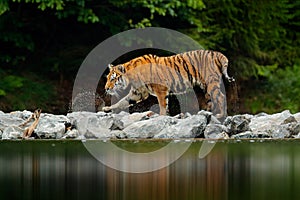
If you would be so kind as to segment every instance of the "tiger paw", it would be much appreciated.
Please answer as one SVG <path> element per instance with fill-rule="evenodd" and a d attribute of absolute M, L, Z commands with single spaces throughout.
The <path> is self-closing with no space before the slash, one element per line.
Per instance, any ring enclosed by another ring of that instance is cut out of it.
<path fill-rule="evenodd" d="M 102 108 L 102 111 L 106 112 L 110 112 L 112 110 L 110 106 L 106 106 Z"/>

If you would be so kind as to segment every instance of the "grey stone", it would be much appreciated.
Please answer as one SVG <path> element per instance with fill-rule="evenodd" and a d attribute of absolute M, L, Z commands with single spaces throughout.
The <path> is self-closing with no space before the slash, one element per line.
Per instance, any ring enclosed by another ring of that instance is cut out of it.
<path fill-rule="evenodd" d="M 300 112 L 298 113 L 297 113 L 293 115 L 297 121 L 298 122 L 300 123 Z"/>
<path fill-rule="evenodd" d="M 33 113 L 30 111 L 25 110 L 23 111 L 16 111 L 9 113 L 11 116 L 19 118 L 25 120 L 29 118 Z"/>
<path fill-rule="evenodd" d="M 255 134 L 258 135 L 261 133 L 267 133 L 273 138 L 283 138 L 290 137 L 292 133 L 290 130 L 290 125 L 287 124 L 298 122 L 297 121 L 293 115 L 287 110 L 280 113 L 278 113 L 270 115 L 256 116 L 252 118 L 250 123 L 249 126 L 250 130 Z"/>
<path fill-rule="evenodd" d="M 240 115 L 230 116 L 225 119 L 224 124 L 227 128 L 229 133 L 232 135 L 247 131 L 249 130 L 249 126 L 250 122 L 253 117 L 254 116 L 250 115 L 244 114 L 246 115 Z"/>
<path fill-rule="evenodd" d="M 83 129 L 87 130 L 87 127 L 94 129 L 98 127 L 103 129 L 115 130 L 116 129 L 121 129 L 123 125 L 117 117 L 114 117 L 111 113 L 97 112 L 99 113 L 83 112 L 74 112 L 72 113 L 68 113 L 67 116 L 70 120 L 71 124 L 75 125 L 79 131 L 84 131 Z M 85 133 L 80 133 L 83 134 Z"/>
<path fill-rule="evenodd" d="M 271 137 L 268 133 L 264 132 L 257 133 L 257 134 L 250 131 L 247 131 L 234 135 L 231 136 L 232 139 L 246 139 L 261 138 L 269 138 Z"/>
<path fill-rule="evenodd" d="M 202 110 L 201 110 L 196 114 L 198 115 L 202 115 L 206 117 L 208 120 L 213 114 L 213 113 L 208 111 Z"/>
<path fill-rule="evenodd" d="M 25 122 L 26 121 L 18 117 L 10 115 L 11 114 L 1 114 L 0 117 L 0 130 L 2 130 L 2 131 L 7 127 L 14 126 L 18 126 Z"/>
<path fill-rule="evenodd" d="M 246 132 L 239 133 L 231 136 L 231 138 L 236 139 L 246 139 L 253 138 L 253 133 L 250 131 L 244 131 Z"/>
<path fill-rule="evenodd" d="M 285 138 L 289 138 L 295 135 L 299 134 L 300 130 L 300 123 L 294 122 L 292 122 L 290 123 L 278 125 L 271 125 L 269 129 L 267 130 L 269 134 L 272 138 L 280 139 Z"/>
<path fill-rule="evenodd" d="M 57 139 L 62 138 L 65 132 L 65 123 L 69 123 L 70 121 L 66 116 L 62 115 L 55 115 L 46 113 L 42 113 L 40 117 L 39 123 L 34 131 L 38 136 L 38 137 L 48 139 Z"/>
<path fill-rule="evenodd" d="M 116 120 L 115 123 L 118 128 L 122 130 L 123 129 L 132 124 L 139 121 L 150 119 L 154 114 L 152 111 L 148 111 L 140 113 L 134 113 L 130 114 L 126 112 L 123 111 L 118 114 L 113 114 L 114 119 Z"/>
<path fill-rule="evenodd" d="M 126 134 L 122 131 L 120 130 L 112 130 L 111 133 L 111 135 L 118 139 L 123 139 L 127 138 Z"/>
<path fill-rule="evenodd" d="M 198 115 L 193 115 L 190 117 L 183 119 L 179 119 L 177 123 L 165 128 L 155 135 L 154 138 L 194 138 L 203 135 L 203 133 L 207 124 L 207 118 L 206 116 L 201 114 L 196 114 Z"/>
<path fill-rule="evenodd" d="M 37 137 L 48 139 L 58 139 L 62 137 L 65 131 L 65 127 L 64 123 L 50 120 L 45 120 L 41 119 L 38 124 L 35 130 L 33 131 L 39 136 Z"/>
<path fill-rule="evenodd" d="M 288 129 L 288 125 L 286 124 L 284 125 L 272 125 L 270 129 L 268 130 L 269 134 L 272 138 L 281 139 L 290 137 L 291 135 L 290 131 Z"/>
<path fill-rule="evenodd" d="M 80 129 L 80 126 L 85 125 L 87 125 L 88 124 L 80 124 L 80 122 L 85 121 L 82 119 L 88 119 L 89 124 L 88 125 L 99 126 L 103 128 L 107 128 L 108 129 L 112 127 L 113 123 L 113 118 L 110 113 L 105 113 L 101 112 L 97 113 L 88 112 L 82 111 L 84 112 L 78 112 L 68 113 L 67 116 L 70 119 L 71 123 L 72 124 L 73 124 Z"/>
<path fill-rule="evenodd" d="M 66 132 L 62 138 L 63 139 L 73 139 L 78 137 L 79 135 L 79 131 L 76 129 L 73 129 L 69 130 Z"/>
<path fill-rule="evenodd" d="M 82 141 L 86 140 L 86 137 L 84 135 L 80 135 L 74 139 L 79 140 L 84 140 Z"/>
<path fill-rule="evenodd" d="M 205 138 L 214 139 L 219 139 L 223 138 L 224 139 L 228 137 L 227 133 L 226 132 L 227 127 L 221 124 L 208 124 L 205 129 L 204 132 L 204 136 Z"/>
<path fill-rule="evenodd" d="M 291 135 L 298 135 L 296 134 L 300 133 L 300 122 L 293 122 L 291 123 L 290 123 L 286 126 L 289 126 L 287 128 L 290 132 Z"/>
<path fill-rule="evenodd" d="M 63 115 L 57 115 L 46 113 L 42 113 L 40 117 L 40 119 L 44 120 L 57 122 L 61 123 L 70 122 L 70 120 L 67 116 Z"/>
<path fill-rule="evenodd" d="M 2 139 L 19 139 L 23 137 L 23 131 L 20 127 L 14 126 L 9 126 L 11 127 L 6 127 L 3 131 L 2 135 Z"/>
<path fill-rule="evenodd" d="M 109 129 L 98 127 L 93 126 L 89 126 L 86 131 L 84 135 L 87 139 L 91 138 L 100 139 L 104 139 L 111 138 L 112 136 L 111 131 Z"/>
<path fill-rule="evenodd" d="M 108 128 L 112 127 L 113 123 L 113 119 L 112 119 L 111 115 L 104 115 L 103 113 L 99 113 L 77 112 L 78 113 L 72 115 L 70 118 L 72 124 L 73 122 L 80 135 L 82 135 L 86 138 L 105 138 L 110 137 L 110 129 Z"/>
<path fill-rule="evenodd" d="M 159 117 L 152 118 L 148 120 L 140 121 L 132 124 L 128 126 L 123 130 L 127 138 L 152 138 L 163 130 L 166 129 L 173 124 L 176 124 L 178 120 L 169 116 L 157 116 Z"/>

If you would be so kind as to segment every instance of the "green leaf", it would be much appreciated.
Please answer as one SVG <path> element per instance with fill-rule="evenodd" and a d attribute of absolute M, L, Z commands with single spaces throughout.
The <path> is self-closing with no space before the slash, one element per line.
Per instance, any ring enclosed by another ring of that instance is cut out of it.
<path fill-rule="evenodd" d="M 6 94 L 6 92 L 4 90 L 0 89 L 0 96 L 5 96 Z"/>

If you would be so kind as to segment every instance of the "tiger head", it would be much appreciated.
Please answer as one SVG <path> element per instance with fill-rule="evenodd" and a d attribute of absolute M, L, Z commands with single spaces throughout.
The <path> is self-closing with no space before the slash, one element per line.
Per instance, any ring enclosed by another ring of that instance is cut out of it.
<path fill-rule="evenodd" d="M 118 91 L 126 89 L 127 85 L 128 85 L 127 83 L 126 76 L 124 76 L 125 72 L 125 67 L 122 65 L 112 66 L 114 65 L 109 64 L 109 68 L 110 70 L 108 75 L 107 76 L 107 81 L 105 86 L 105 90 L 108 94 L 113 95 L 117 94 Z"/>

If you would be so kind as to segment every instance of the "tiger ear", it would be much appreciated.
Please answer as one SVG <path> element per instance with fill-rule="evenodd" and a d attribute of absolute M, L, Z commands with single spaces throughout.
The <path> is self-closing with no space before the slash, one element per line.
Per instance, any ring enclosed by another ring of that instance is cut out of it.
<path fill-rule="evenodd" d="M 124 65 L 118 65 L 117 67 L 117 71 L 118 69 L 121 73 L 125 73 L 125 69 Z"/>
<path fill-rule="evenodd" d="M 112 64 L 108 64 L 108 68 L 111 70 L 113 66 Z"/>

